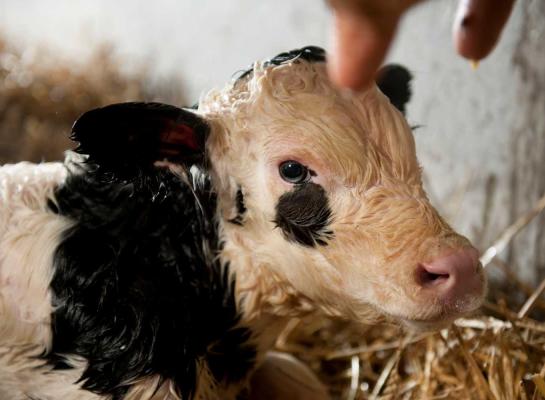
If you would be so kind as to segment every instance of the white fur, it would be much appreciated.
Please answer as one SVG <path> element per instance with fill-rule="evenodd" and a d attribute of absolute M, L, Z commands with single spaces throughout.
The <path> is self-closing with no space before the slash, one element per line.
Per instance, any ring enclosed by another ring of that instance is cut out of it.
<path fill-rule="evenodd" d="M 0 167 L 0 321 L 1 343 L 36 344 L 48 349 L 51 339 L 50 323 L 51 305 L 49 286 L 53 274 L 52 267 L 53 253 L 59 242 L 59 236 L 70 224 L 67 220 L 46 210 L 48 199 L 53 199 L 54 189 L 65 177 L 66 173 L 62 164 L 53 163 L 36 165 L 27 163 L 14 164 Z"/>
<path fill-rule="evenodd" d="M 31 399 L 48 400 L 98 400 L 104 398 L 86 390 L 81 390 L 79 386 L 75 383 L 81 375 L 85 361 L 75 359 L 71 361 L 78 368 L 54 371 L 38 357 L 43 353 L 43 346 L 4 344 L 0 346 L 0 400 L 27 400 Z"/>
<path fill-rule="evenodd" d="M 53 254 L 59 242 L 59 235 L 72 224 L 68 220 L 49 211 L 47 205 L 48 200 L 54 201 L 54 189 L 66 178 L 66 168 L 60 163 L 48 163 L 40 164 L 21 163 L 12 165 L 6 165 L 0 168 L 0 399 L 19 400 L 34 398 L 42 400 L 72 399 L 90 400 L 99 398 L 93 393 L 81 390 L 75 383 L 81 374 L 84 364 L 83 360 L 74 360 L 75 370 L 52 371 L 39 356 L 50 347 L 52 337 L 50 317 L 52 310 L 49 285 L 53 274 Z"/>

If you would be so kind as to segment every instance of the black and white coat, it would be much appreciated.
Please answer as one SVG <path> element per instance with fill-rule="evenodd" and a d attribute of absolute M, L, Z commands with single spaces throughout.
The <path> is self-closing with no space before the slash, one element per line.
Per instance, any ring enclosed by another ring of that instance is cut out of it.
<path fill-rule="evenodd" d="M 313 170 L 297 164 L 282 164 L 281 177 L 291 185 L 271 200 L 270 213 L 259 214 L 253 204 L 270 202 L 241 177 L 253 174 L 259 179 L 260 171 L 248 170 L 245 158 L 233 163 L 233 154 L 223 157 L 227 150 L 239 145 L 241 155 L 254 144 L 212 133 L 239 122 L 248 104 L 265 100 L 242 95 L 273 69 L 297 68 L 297 74 L 313 74 L 324 80 L 323 51 L 312 47 L 281 55 L 243 74 L 227 91 L 210 93 L 195 111 L 154 103 L 127 103 L 86 112 L 73 127 L 73 139 L 80 143 L 76 153 L 69 153 L 64 163 L 4 165 L 0 170 L 0 399 L 20 400 L 85 399 L 233 399 L 247 392 L 248 380 L 287 321 L 317 308 L 308 281 L 298 285 L 275 265 L 308 265 L 316 249 L 325 247 L 336 237 L 331 225 L 335 212 Z M 402 109 L 408 97 L 408 76 L 396 69 L 403 90 L 391 94 L 392 102 Z M 325 299 L 320 305 L 326 312 L 347 315 Z M 288 182 L 302 171 L 307 175 L 304 182 Z"/>

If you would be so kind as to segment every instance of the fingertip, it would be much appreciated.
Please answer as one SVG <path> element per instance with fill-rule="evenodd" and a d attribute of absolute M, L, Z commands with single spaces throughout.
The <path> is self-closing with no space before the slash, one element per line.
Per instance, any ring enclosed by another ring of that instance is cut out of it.
<path fill-rule="evenodd" d="M 371 62 L 367 56 L 362 63 L 362 58 L 353 53 L 348 58 L 345 56 L 339 56 L 337 52 L 334 52 L 329 58 L 327 65 L 328 73 L 333 83 L 340 88 L 358 91 L 364 90 L 370 86 L 373 82 L 375 73 L 381 63 Z"/>
<path fill-rule="evenodd" d="M 494 48 L 509 17 L 515 0 L 462 0 L 459 5 L 454 22 L 453 29 L 453 40 L 456 51 L 462 56 L 471 60 L 480 60 L 489 55 Z"/>
<path fill-rule="evenodd" d="M 328 72 L 333 83 L 340 87 L 355 90 L 362 90 L 368 87 L 374 80 L 375 74 L 383 61 L 393 35 L 393 29 L 380 29 L 367 18 L 363 16 L 337 9 L 335 13 L 335 21 L 334 40 L 332 46 L 332 53 L 329 58 L 328 65 Z"/>

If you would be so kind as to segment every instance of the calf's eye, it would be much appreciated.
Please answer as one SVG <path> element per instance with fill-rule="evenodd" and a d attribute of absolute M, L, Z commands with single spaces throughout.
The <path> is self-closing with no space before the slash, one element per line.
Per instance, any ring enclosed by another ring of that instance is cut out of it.
<path fill-rule="evenodd" d="M 282 179 L 289 183 L 296 184 L 300 184 L 306 182 L 310 180 L 310 174 L 309 169 L 297 161 L 290 160 L 281 163 L 279 167 L 279 173 Z"/>

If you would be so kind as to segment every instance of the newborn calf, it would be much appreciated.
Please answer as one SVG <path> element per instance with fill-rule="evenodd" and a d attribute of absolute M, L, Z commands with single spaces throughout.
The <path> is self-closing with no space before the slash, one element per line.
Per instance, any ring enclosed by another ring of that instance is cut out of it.
<path fill-rule="evenodd" d="M 73 125 L 73 137 L 80 145 L 63 164 L 15 164 L 0 169 L 0 399 L 233 399 L 247 389 L 249 380 L 289 318 L 317 310 L 363 323 L 384 315 L 418 329 L 435 329 L 480 306 L 486 282 L 475 249 L 437 214 L 424 193 L 411 130 L 402 114 L 409 97 L 409 73 L 399 66 L 385 68 L 377 86 L 351 96 L 341 95 L 327 79 L 323 50 L 311 47 L 280 55 L 243 73 L 236 81 L 203 97 L 195 110 L 154 103 L 125 103 L 88 111 Z"/>

